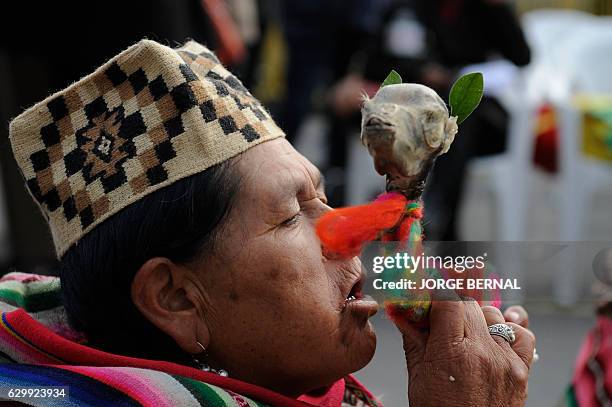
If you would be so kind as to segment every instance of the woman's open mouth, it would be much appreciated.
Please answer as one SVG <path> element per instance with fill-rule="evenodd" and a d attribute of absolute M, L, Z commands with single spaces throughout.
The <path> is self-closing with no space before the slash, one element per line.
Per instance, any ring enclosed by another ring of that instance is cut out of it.
<path fill-rule="evenodd" d="M 365 280 L 365 274 L 361 273 L 359 278 L 354 283 L 351 289 L 345 299 L 342 308 L 342 312 L 350 311 L 352 313 L 362 314 L 369 318 L 371 316 L 375 314 L 378 310 L 378 303 L 369 296 L 368 295 L 364 295 L 362 291 Z"/>
<path fill-rule="evenodd" d="M 363 286 L 363 278 L 361 277 L 353 286 L 350 291 L 347 297 L 346 296 L 345 304 L 351 301 L 353 301 L 358 300 L 363 298 L 362 288 Z"/>

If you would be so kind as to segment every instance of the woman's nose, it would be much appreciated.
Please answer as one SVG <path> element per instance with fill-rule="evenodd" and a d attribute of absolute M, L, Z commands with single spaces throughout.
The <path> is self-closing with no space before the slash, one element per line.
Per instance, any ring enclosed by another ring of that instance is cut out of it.
<path fill-rule="evenodd" d="M 347 256 L 342 254 L 336 253 L 332 251 L 325 247 L 322 242 L 320 242 L 321 246 L 321 252 L 324 258 L 331 261 L 338 260 L 342 260 L 348 258 Z M 321 201 L 321 210 L 319 218 L 329 212 L 335 209 L 325 203 Z M 317 222 L 318 224 L 318 219 Z"/>
<path fill-rule="evenodd" d="M 334 209 L 325 202 L 321 201 L 322 212 L 321 215 L 322 215 L 328 212 L 333 210 Z"/>

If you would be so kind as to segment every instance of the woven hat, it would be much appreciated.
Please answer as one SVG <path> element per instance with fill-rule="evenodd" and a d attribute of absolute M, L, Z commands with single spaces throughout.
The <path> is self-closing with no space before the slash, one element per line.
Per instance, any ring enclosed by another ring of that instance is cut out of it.
<path fill-rule="evenodd" d="M 58 257 L 96 226 L 125 207 L 154 191 L 224 161 L 262 142 L 284 136 L 266 111 L 238 80 L 223 67 L 213 53 L 202 45 L 192 41 L 177 49 L 172 49 L 150 40 L 143 40 L 118 55 L 88 76 L 30 108 L 10 123 L 10 140 L 14 155 L 31 194 L 40 207 L 49 224 Z"/>

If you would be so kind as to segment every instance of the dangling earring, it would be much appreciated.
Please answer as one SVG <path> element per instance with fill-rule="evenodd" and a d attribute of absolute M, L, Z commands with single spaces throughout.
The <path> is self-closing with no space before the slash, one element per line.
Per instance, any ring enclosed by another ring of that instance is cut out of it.
<path fill-rule="evenodd" d="M 197 367 L 201 370 L 205 372 L 209 372 L 217 374 L 223 377 L 228 377 L 228 373 L 227 371 L 223 369 L 219 369 L 217 370 L 212 368 L 207 364 L 198 359 L 196 356 L 193 356 L 193 359 Z M 202 354 L 205 358 L 207 355 L 207 351 L 205 347 L 198 341 L 196 341 L 197 345 L 202 349 L 201 356 Z"/>

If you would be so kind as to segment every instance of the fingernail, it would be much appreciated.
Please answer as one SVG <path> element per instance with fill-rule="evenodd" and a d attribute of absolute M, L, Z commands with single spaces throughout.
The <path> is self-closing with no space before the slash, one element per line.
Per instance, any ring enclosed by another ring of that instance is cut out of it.
<path fill-rule="evenodd" d="M 519 320 L 520 316 L 517 312 L 513 311 L 511 311 L 507 313 L 507 319 L 508 319 L 512 322 L 516 322 Z"/>

